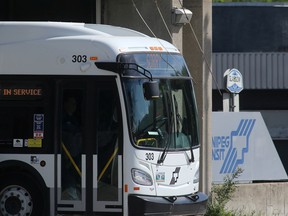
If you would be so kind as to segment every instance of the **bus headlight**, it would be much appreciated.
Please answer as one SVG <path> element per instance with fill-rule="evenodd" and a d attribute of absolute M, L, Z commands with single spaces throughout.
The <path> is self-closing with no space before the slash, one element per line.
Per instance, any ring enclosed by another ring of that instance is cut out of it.
<path fill-rule="evenodd" d="M 138 184 L 142 185 L 149 186 L 153 185 L 152 179 L 150 175 L 144 171 L 137 169 L 135 169 L 135 168 L 131 170 L 131 173 L 133 181 Z"/>

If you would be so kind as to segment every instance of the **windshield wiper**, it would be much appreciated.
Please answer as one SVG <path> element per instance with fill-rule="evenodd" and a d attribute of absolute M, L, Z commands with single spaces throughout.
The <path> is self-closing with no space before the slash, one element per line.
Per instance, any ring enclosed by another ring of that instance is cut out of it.
<path fill-rule="evenodd" d="M 195 161 L 194 156 L 192 142 L 190 137 L 189 139 L 190 147 L 191 155 L 191 159 L 190 157 L 189 162 L 193 162 L 192 163 Z"/>

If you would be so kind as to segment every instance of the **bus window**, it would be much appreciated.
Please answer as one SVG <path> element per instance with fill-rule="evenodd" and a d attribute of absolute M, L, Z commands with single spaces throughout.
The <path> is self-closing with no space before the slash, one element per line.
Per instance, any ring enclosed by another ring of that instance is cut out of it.
<path fill-rule="evenodd" d="M 82 128 L 81 119 L 82 113 L 81 106 L 81 102 L 82 90 L 74 90 L 68 89 L 63 91 L 62 119 L 62 140 L 61 144 L 62 150 L 61 152 L 62 156 L 62 162 L 61 160 L 62 168 L 62 200 L 81 200 L 81 164 L 82 142 Z"/>
<path fill-rule="evenodd" d="M 49 97 L 48 89 L 46 89 L 45 84 L 38 80 L 37 81 L 32 78 L 27 82 L 27 77 L 16 81 L 6 80 L 3 76 L 0 83 L 0 147 L 2 151 L 9 152 L 26 153 L 30 151 L 37 152 L 43 152 L 47 150 L 49 146 L 47 145 L 48 141 L 52 136 L 47 134 L 50 127 L 48 123 L 52 120 L 49 117 L 51 113 L 47 104 L 53 104 L 48 102 L 50 98 Z"/>
<path fill-rule="evenodd" d="M 11 106 L 0 107 L 1 118 L 0 125 L 0 147 L 17 148 L 32 148 L 42 148 L 43 144 L 42 140 L 44 136 L 44 120 L 45 116 L 43 107 L 30 107 L 20 106 L 14 107 L 13 105 Z M 38 137 L 34 139 L 34 135 L 33 131 L 34 131 L 33 124 L 37 124 L 36 121 L 37 115 L 42 119 L 41 122 L 43 123 L 39 123 L 39 128 L 41 131 L 41 133 L 39 129 L 39 135 L 34 134 Z M 35 141 L 38 140 L 38 143 Z"/>

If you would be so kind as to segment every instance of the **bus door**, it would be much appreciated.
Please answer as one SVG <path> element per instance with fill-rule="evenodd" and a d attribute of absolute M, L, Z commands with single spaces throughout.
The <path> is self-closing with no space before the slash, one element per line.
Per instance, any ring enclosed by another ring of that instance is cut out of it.
<path fill-rule="evenodd" d="M 93 154 L 93 212 L 122 212 L 122 144 L 122 123 L 119 97 L 115 80 L 112 82 L 103 82 L 98 87 L 96 94 L 97 102 L 96 106 L 97 112 L 97 126 L 96 148 Z"/>
<path fill-rule="evenodd" d="M 122 133 L 119 97 L 115 78 L 100 78 L 87 77 L 81 78 L 77 77 L 77 80 L 69 79 L 64 79 L 60 81 L 59 91 L 60 97 L 59 110 L 61 110 L 60 134 L 58 162 L 58 191 L 57 196 L 58 212 L 62 213 L 67 212 L 84 212 L 90 214 L 94 212 L 122 212 L 122 172 Z"/>

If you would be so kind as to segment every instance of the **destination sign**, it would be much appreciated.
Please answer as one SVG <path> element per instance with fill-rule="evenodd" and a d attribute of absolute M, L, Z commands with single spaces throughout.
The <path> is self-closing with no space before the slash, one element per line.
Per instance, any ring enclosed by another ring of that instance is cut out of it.
<path fill-rule="evenodd" d="M 11 85 L 7 84 L 3 85 L 0 84 L 0 99 L 4 100 L 7 99 L 11 100 L 16 99 L 24 99 L 22 100 L 31 99 L 37 99 L 41 98 L 43 94 L 43 90 L 42 87 L 29 84 L 27 85 L 26 85 L 22 83 L 19 85 L 15 84 Z"/>
<path fill-rule="evenodd" d="M 41 96 L 42 94 L 42 89 L 10 89 L 4 88 L 6 89 L 0 89 L 0 90 L 2 94 L 2 95 L 7 96 L 13 96 L 11 95 L 18 96 Z"/>

